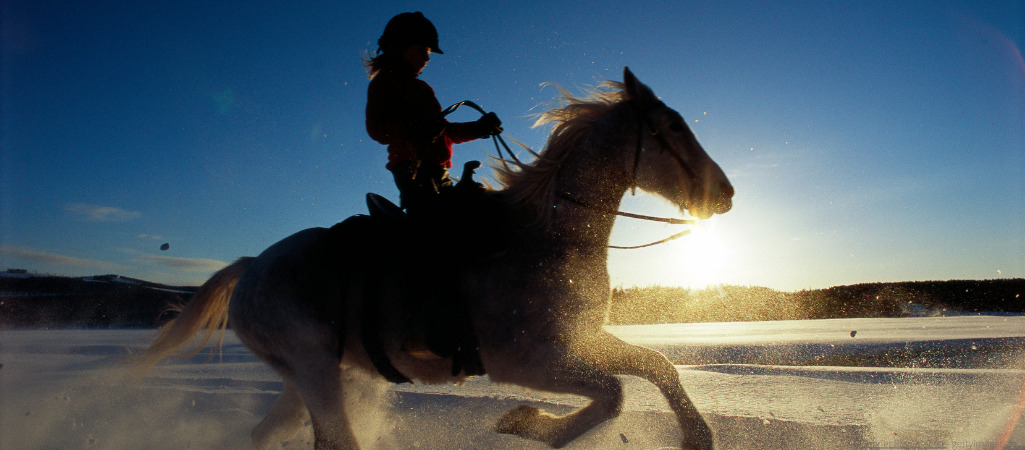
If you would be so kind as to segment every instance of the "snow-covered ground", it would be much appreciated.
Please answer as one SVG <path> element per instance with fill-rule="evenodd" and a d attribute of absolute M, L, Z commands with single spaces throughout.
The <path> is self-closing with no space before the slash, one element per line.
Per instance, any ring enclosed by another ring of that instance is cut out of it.
<path fill-rule="evenodd" d="M 992 448 L 1007 438 L 1007 448 L 1025 448 L 1025 419 L 1015 423 L 1025 399 L 1025 316 L 968 316 L 962 317 L 826 320 L 609 327 L 625 340 L 661 350 L 677 364 L 683 385 L 716 432 L 719 448 Z M 250 448 L 248 433 L 267 411 L 281 388 L 281 382 L 229 333 L 221 355 L 168 360 L 139 383 L 126 384 L 107 369 L 113 360 L 147 346 L 153 332 L 145 330 L 0 331 L 0 449 L 65 448 Z M 365 404 L 353 415 L 360 440 L 366 448 L 544 448 L 540 444 L 492 432 L 491 426 L 506 409 L 528 402 L 555 413 L 565 413 L 585 403 L 583 399 L 492 384 L 483 376 L 459 386 L 390 385 L 363 381 L 356 397 Z M 627 403 L 622 415 L 573 442 L 569 448 L 647 449 L 679 446 L 679 432 L 664 400 L 649 383 L 625 377 Z M 285 447 L 312 448 L 312 431 L 308 428 Z"/>

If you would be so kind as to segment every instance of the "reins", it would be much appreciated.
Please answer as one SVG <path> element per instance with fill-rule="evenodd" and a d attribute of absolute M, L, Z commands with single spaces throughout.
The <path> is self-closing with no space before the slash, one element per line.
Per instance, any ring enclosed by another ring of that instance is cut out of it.
<path fill-rule="evenodd" d="M 608 209 L 595 205 L 587 203 L 576 198 L 567 193 L 561 193 L 560 197 L 582 206 L 608 214 L 621 216 L 630 218 L 664 223 L 678 225 L 693 225 L 699 223 L 699 221 L 690 219 L 681 219 L 661 217 L 643 215 Z"/>
<path fill-rule="evenodd" d="M 567 193 L 561 193 L 560 197 L 587 208 L 592 209 L 608 214 L 621 216 L 635 219 L 651 221 L 677 225 L 689 225 L 698 224 L 697 220 L 669 218 L 643 215 L 608 209 L 599 206 L 586 203 L 574 197 Z M 627 250 L 644 248 L 668 242 L 687 235 L 692 231 L 688 229 L 658 241 L 634 246 L 625 246 L 607 245 L 608 248 L 617 249 L 623 249 Z"/>
<path fill-rule="evenodd" d="M 691 225 L 698 224 L 697 220 L 660 217 L 644 215 L 608 209 L 600 206 L 587 203 L 576 198 L 566 192 L 558 194 L 560 197 L 578 205 L 612 215 L 616 215 L 629 218 L 678 225 Z M 503 156 L 502 147 L 513 161 L 519 165 L 523 164 L 513 153 L 500 134 L 494 134 L 492 138 L 500 161 L 506 161 Z M 658 241 L 634 246 L 623 246 L 607 245 L 608 248 L 617 249 L 637 249 L 649 247 L 668 242 L 689 234 L 692 230 L 688 229 Z M 442 111 L 442 117 L 449 115 L 462 106 L 467 106 L 479 112 L 483 115 L 488 114 L 485 110 L 473 101 L 465 100 L 450 106 Z M 632 170 L 635 181 L 640 160 L 640 154 L 642 150 L 643 132 L 646 121 L 638 129 L 637 141 L 633 167 Z M 541 156 L 524 144 L 510 137 L 515 142 L 536 157 Z M 686 172 L 693 173 L 674 152 L 674 157 Z M 664 138 L 658 135 L 657 131 L 651 135 L 657 136 L 660 143 L 664 146 L 668 145 Z M 631 188 L 632 192 L 636 188 L 635 182 Z"/>
<path fill-rule="evenodd" d="M 689 234 L 692 231 L 688 229 L 675 234 L 668 237 L 664 239 L 646 244 L 639 245 L 635 246 L 623 246 L 607 245 L 608 248 L 629 250 L 630 249 L 637 249 L 644 248 L 657 245 L 671 241 Z"/>
<path fill-rule="evenodd" d="M 510 149 L 499 133 L 491 136 L 500 160 L 505 160 L 503 155 L 502 148 L 504 148 L 510 159 L 521 166 L 523 164 Z M 483 115 L 488 114 L 484 109 L 474 102 L 469 100 L 465 100 L 454 104 L 442 111 L 442 117 L 449 115 L 461 106 L 467 106 L 479 112 Z M 536 157 L 539 155 L 525 145 L 513 139 L 513 141 L 518 143 L 522 147 Z"/>

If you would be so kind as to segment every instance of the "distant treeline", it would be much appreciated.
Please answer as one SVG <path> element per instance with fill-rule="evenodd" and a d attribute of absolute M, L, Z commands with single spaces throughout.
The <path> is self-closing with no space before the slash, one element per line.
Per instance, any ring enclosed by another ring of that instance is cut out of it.
<path fill-rule="evenodd" d="M 162 285 L 113 275 L 79 278 L 51 276 L 13 277 L 0 277 L 0 328 L 152 328 L 174 316 L 168 309 L 168 305 L 181 304 L 188 300 L 195 288 Z"/>
<path fill-rule="evenodd" d="M 861 284 L 795 292 L 783 292 L 761 287 L 722 286 L 697 290 L 663 287 L 616 289 L 612 292 L 610 323 L 618 324 L 783 320 L 790 319 L 863 318 L 999 312 L 1008 313 L 1025 313 L 1025 279 L 969 280 Z M 0 328 L 153 328 L 174 316 L 167 306 L 187 302 L 195 288 L 163 285 L 112 275 L 81 278 L 46 276 L 0 277 Z"/>
<path fill-rule="evenodd" d="M 696 290 L 681 288 L 656 287 L 625 289 L 613 290 L 610 322 L 620 324 L 747 321 L 806 319 L 895 317 L 954 314 L 995 313 L 1025 313 L 1025 279 L 1000 279 L 996 280 L 967 280 L 873 283 L 860 284 L 794 292 L 783 292 L 761 287 L 722 286 Z"/>

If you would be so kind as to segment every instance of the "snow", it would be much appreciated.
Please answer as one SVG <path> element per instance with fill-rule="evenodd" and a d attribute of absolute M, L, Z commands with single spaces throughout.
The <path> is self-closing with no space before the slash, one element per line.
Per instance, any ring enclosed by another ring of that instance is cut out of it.
<path fill-rule="evenodd" d="M 608 329 L 628 341 L 665 352 L 678 366 L 682 383 L 715 432 L 719 448 L 994 448 L 1020 412 L 1025 386 L 1025 316 L 967 316 L 955 317 L 614 326 Z M 63 448 L 250 448 L 248 433 L 268 410 L 281 388 L 280 380 L 229 334 L 221 354 L 167 360 L 140 382 L 124 382 L 113 368 L 117 359 L 146 347 L 153 330 L 24 330 L 0 332 L 0 449 Z M 352 373 L 360 381 L 351 396 L 362 402 L 352 415 L 359 438 L 366 448 L 544 448 L 541 444 L 491 432 L 491 426 L 505 410 L 526 402 L 560 415 L 584 404 L 585 399 L 490 383 L 487 377 L 473 378 L 461 386 L 391 385 L 364 380 L 362 374 Z M 625 376 L 626 404 L 622 415 L 569 444 L 569 448 L 648 449 L 679 446 L 679 433 L 666 403 L 653 385 Z M 1018 422 L 1005 448 L 1025 448 L 1025 424 Z M 312 448 L 312 430 L 308 427 L 284 448 Z"/>

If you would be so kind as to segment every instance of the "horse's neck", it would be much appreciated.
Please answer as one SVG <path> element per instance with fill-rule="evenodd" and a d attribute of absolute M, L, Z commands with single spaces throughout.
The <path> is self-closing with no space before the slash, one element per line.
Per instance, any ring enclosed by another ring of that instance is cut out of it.
<path fill-rule="evenodd" d="M 609 155 L 597 155 L 593 152 L 574 152 L 579 156 L 565 164 L 558 178 L 555 210 L 551 230 L 556 239 L 564 244 L 579 247 L 590 246 L 604 255 L 616 216 L 610 211 L 616 211 L 624 194 L 629 187 L 630 182 L 623 170 L 621 162 L 613 160 Z M 621 145 L 618 141 L 604 144 Z"/>
<path fill-rule="evenodd" d="M 607 248 L 615 217 L 610 211 L 616 211 L 628 185 L 614 169 L 622 166 L 610 161 L 592 157 L 567 166 L 560 185 L 562 189 L 556 197 L 556 203 L 549 235 L 555 248 L 555 264 L 547 265 L 545 269 L 557 285 L 549 287 L 557 294 L 549 296 L 549 311 L 557 311 L 563 318 L 574 318 L 561 324 L 562 338 L 573 340 L 595 335 L 604 323 L 610 297 L 610 284 L 607 266 Z"/>
<path fill-rule="evenodd" d="M 603 323 L 609 300 L 610 287 L 607 266 L 607 247 L 615 217 L 610 211 L 615 211 L 631 181 L 622 163 L 610 155 L 620 154 L 622 142 L 605 139 L 603 148 L 576 148 L 567 160 L 563 162 L 555 179 L 553 204 L 546 204 L 545 208 L 552 208 L 549 218 L 542 228 L 525 227 L 513 232 L 520 240 L 509 252 L 520 257 L 518 273 L 525 282 L 520 300 L 529 300 L 528 305 L 506 299 L 493 307 L 496 311 L 519 310 L 525 323 L 552 323 L 552 317 L 560 318 L 555 328 L 564 338 L 576 334 L 592 336 Z M 539 205 L 529 205 L 531 210 Z"/>

